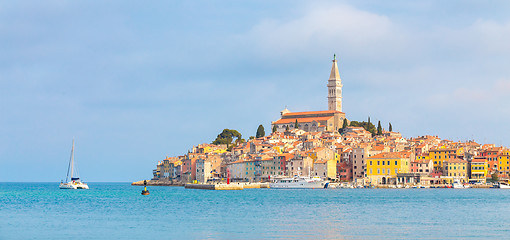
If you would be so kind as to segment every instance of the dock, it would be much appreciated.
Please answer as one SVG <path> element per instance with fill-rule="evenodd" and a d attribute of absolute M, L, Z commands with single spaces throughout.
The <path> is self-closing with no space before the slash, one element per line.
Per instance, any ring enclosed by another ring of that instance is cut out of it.
<path fill-rule="evenodd" d="M 146 180 L 147 181 L 147 186 L 184 186 L 184 184 L 180 182 L 176 181 L 172 182 L 173 181 L 169 181 L 151 180 Z M 131 185 L 134 186 L 144 186 L 144 182 L 145 180 L 141 180 L 141 181 L 132 182 Z"/>

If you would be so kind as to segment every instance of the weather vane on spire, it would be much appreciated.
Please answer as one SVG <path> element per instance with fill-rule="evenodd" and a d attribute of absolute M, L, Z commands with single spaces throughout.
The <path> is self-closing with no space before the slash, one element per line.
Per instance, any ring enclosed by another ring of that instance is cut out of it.
<path fill-rule="evenodd" d="M 336 54 L 334 54 L 334 61 L 336 61 Z"/>

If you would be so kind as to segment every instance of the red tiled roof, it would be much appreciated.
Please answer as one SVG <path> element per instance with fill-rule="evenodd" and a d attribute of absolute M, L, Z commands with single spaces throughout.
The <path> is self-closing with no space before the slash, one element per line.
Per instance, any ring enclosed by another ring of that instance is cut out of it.
<path fill-rule="evenodd" d="M 368 158 L 373 159 L 385 159 L 389 158 L 392 159 L 401 158 L 405 158 L 405 154 L 406 156 L 407 154 L 400 152 L 386 152 L 384 153 L 380 153 L 375 155 L 371 157 Z"/>
<path fill-rule="evenodd" d="M 453 163 L 467 163 L 467 161 L 459 158 L 455 158 L 453 159 L 449 159 L 444 162 Z"/>
<path fill-rule="evenodd" d="M 332 116 L 329 116 L 325 117 L 319 117 L 301 118 L 291 118 L 281 119 L 274 122 L 272 123 L 275 124 L 282 124 L 295 123 L 296 119 L 298 122 L 299 123 L 307 123 L 311 122 L 315 120 L 316 122 L 325 121 L 329 120 L 330 119 L 334 117 Z"/>
<path fill-rule="evenodd" d="M 322 159 L 324 160 L 316 160 L 315 163 L 317 164 L 321 164 L 326 163 L 329 161 L 326 159 Z"/>
<path fill-rule="evenodd" d="M 474 162 L 485 162 L 488 160 L 485 158 L 475 158 L 471 161 Z"/>
<path fill-rule="evenodd" d="M 343 112 L 332 110 L 328 110 L 326 111 L 315 111 L 299 112 L 292 112 L 284 114 L 284 116 L 288 117 L 289 116 L 302 115 L 307 114 L 311 115 L 314 114 L 318 114 L 337 113 L 341 113 Z"/>

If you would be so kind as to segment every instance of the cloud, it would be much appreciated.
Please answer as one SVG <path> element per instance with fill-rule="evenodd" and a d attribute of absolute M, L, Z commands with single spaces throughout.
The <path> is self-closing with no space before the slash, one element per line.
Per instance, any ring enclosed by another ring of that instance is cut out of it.
<path fill-rule="evenodd" d="M 506 54 L 510 53 L 510 21 L 499 23 L 493 20 L 489 20 L 479 19 L 468 29 L 472 38 L 476 40 L 476 45 L 478 45 L 479 53 L 490 54 Z"/>
<path fill-rule="evenodd" d="M 360 54 L 366 57 L 372 56 L 371 52 L 382 46 L 391 42 L 400 42 L 399 36 L 396 32 L 395 26 L 387 16 L 377 14 L 357 9 L 351 6 L 342 4 L 321 4 L 323 5 L 304 6 L 302 10 L 301 15 L 293 19 L 280 20 L 278 19 L 264 19 L 257 24 L 246 34 L 245 39 L 251 42 L 260 49 L 262 54 L 267 58 L 295 56 L 297 54 L 304 55 L 308 55 L 317 51 L 324 51 L 329 52 L 342 49 L 342 55 L 344 51 L 346 52 Z"/>
<path fill-rule="evenodd" d="M 489 106 L 496 106 L 505 105 L 508 103 L 502 100 L 510 98 L 510 80 L 506 79 L 499 79 L 494 82 L 490 82 L 487 84 L 481 84 L 471 87 L 464 86 L 453 89 L 445 93 L 435 94 L 431 95 L 428 102 L 434 107 L 442 107 L 449 108 L 462 105 L 464 104 L 472 108 L 473 106 L 482 108 Z"/>

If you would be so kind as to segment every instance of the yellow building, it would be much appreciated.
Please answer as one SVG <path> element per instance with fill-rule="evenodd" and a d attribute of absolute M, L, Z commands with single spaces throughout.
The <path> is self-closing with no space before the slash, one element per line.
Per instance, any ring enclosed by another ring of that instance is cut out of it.
<path fill-rule="evenodd" d="M 467 182 L 469 176 L 468 175 L 468 165 L 466 160 L 455 158 L 456 159 L 451 159 L 444 161 L 445 172 L 444 172 L 446 176 L 450 177 L 450 179 L 454 179 L 455 178 L 459 179 L 463 182 Z"/>
<path fill-rule="evenodd" d="M 390 178 L 396 178 L 398 173 L 410 173 L 410 160 L 405 154 L 398 152 L 386 152 L 384 153 L 380 153 L 368 158 L 367 165 L 367 176 L 370 182 L 374 184 L 387 184 Z"/>
<path fill-rule="evenodd" d="M 471 173 L 470 180 L 475 181 L 482 182 L 486 182 L 486 178 L 488 173 L 488 166 L 487 159 L 485 158 L 476 158 L 471 161 Z"/>
<path fill-rule="evenodd" d="M 335 159 L 337 163 L 341 161 L 341 154 L 335 153 L 334 152 L 335 158 Z"/>
<path fill-rule="evenodd" d="M 432 149 L 429 152 L 429 156 L 431 160 L 433 160 L 435 170 L 443 170 L 443 162 L 446 160 L 453 159 L 461 156 L 465 153 L 464 152 L 463 148 L 458 148 L 456 149 L 441 147 L 442 148 Z"/>
<path fill-rule="evenodd" d="M 498 157 L 499 165 L 499 177 L 503 179 L 507 179 L 509 178 L 510 168 L 510 153 L 507 151 Z"/>
<path fill-rule="evenodd" d="M 416 155 L 416 160 L 421 160 L 419 161 L 425 160 L 429 160 L 430 158 L 430 157 L 429 153 L 424 153 L 426 154 L 421 154 L 417 156 Z"/>

